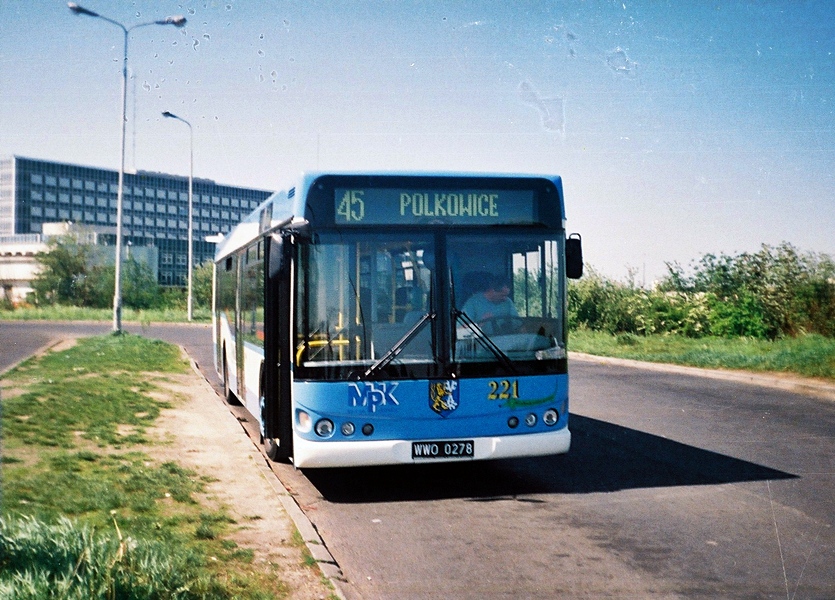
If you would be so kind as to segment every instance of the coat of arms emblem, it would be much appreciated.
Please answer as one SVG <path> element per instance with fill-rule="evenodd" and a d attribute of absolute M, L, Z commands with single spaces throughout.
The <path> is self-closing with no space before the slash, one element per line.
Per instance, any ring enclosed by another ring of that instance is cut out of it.
<path fill-rule="evenodd" d="M 431 409 L 442 417 L 446 417 L 454 411 L 458 407 L 459 401 L 459 395 L 458 382 L 454 380 L 443 380 L 441 381 L 430 381 L 429 386 L 429 404 Z"/>

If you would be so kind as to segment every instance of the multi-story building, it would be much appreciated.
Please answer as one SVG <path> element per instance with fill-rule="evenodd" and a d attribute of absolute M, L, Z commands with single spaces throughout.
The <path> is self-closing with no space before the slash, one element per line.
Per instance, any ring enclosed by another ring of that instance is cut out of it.
<path fill-rule="evenodd" d="M 44 223 L 67 222 L 89 226 L 98 232 L 99 243 L 115 245 L 117 213 L 118 171 L 12 156 L 0 158 L 0 236 L 42 234 Z M 185 286 L 188 266 L 188 177 L 154 172 L 125 172 L 124 181 L 122 230 L 124 245 L 139 248 L 149 246 L 157 249 L 158 261 L 157 269 L 159 284 L 167 286 Z M 193 183 L 193 253 L 195 266 L 213 257 L 215 244 L 205 238 L 227 232 L 270 195 L 271 191 L 216 184 L 213 180 L 194 178 Z"/>

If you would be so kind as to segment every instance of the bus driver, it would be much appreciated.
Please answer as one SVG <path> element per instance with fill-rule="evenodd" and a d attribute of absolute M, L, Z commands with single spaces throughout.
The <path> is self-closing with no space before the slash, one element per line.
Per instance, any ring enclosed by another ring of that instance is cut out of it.
<path fill-rule="evenodd" d="M 491 275 L 486 284 L 486 289 L 474 293 L 465 303 L 461 310 L 477 324 L 496 317 L 517 317 L 518 313 L 512 301 L 509 297 L 510 288 L 507 279 L 501 276 Z"/>

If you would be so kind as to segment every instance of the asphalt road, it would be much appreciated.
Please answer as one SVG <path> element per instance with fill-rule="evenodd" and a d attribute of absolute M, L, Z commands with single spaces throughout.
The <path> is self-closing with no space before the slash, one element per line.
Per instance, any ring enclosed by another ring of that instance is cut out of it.
<path fill-rule="evenodd" d="M 75 322 L 34 322 L 0 321 L 0 372 L 39 351 L 65 338 L 104 334 L 111 331 L 111 323 Z M 123 331 L 161 339 L 184 346 L 189 354 L 198 362 L 202 362 L 201 369 L 205 366 L 209 372 L 214 373 L 212 365 L 213 358 L 212 351 L 211 329 L 208 324 L 155 324 L 143 325 L 123 322 Z"/>
<path fill-rule="evenodd" d="M 484 463 L 432 465 L 299 472 L 283 464 L 275 469 L 319 531 L 347 579 L 341 588 L 348 598 L 647 598 L 835 598 L 835 402 L 751 385 L 609 365 L 571 361 L 571 386 L 573 446 L 569 455 Z M 0 329 L 0 364 L 44 346 L 54 331 L 67 336 L 108 331 L 108 326 L 1 324 Z M 143 333 L 183 345 L 215 386 L 208 326 L 150 326 Z"/>

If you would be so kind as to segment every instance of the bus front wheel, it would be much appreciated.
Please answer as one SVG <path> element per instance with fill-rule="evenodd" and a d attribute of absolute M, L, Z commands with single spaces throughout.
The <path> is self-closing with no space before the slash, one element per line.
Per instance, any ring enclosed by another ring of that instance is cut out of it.
<path fill-rule="evenodd" d="M 264 438 L 263 443 L 266 455 L 271 460 L 275 462 L 287 462 L 290 458 L 289 444 L 282 445 L 279 440 L 272 438 Z"/>

